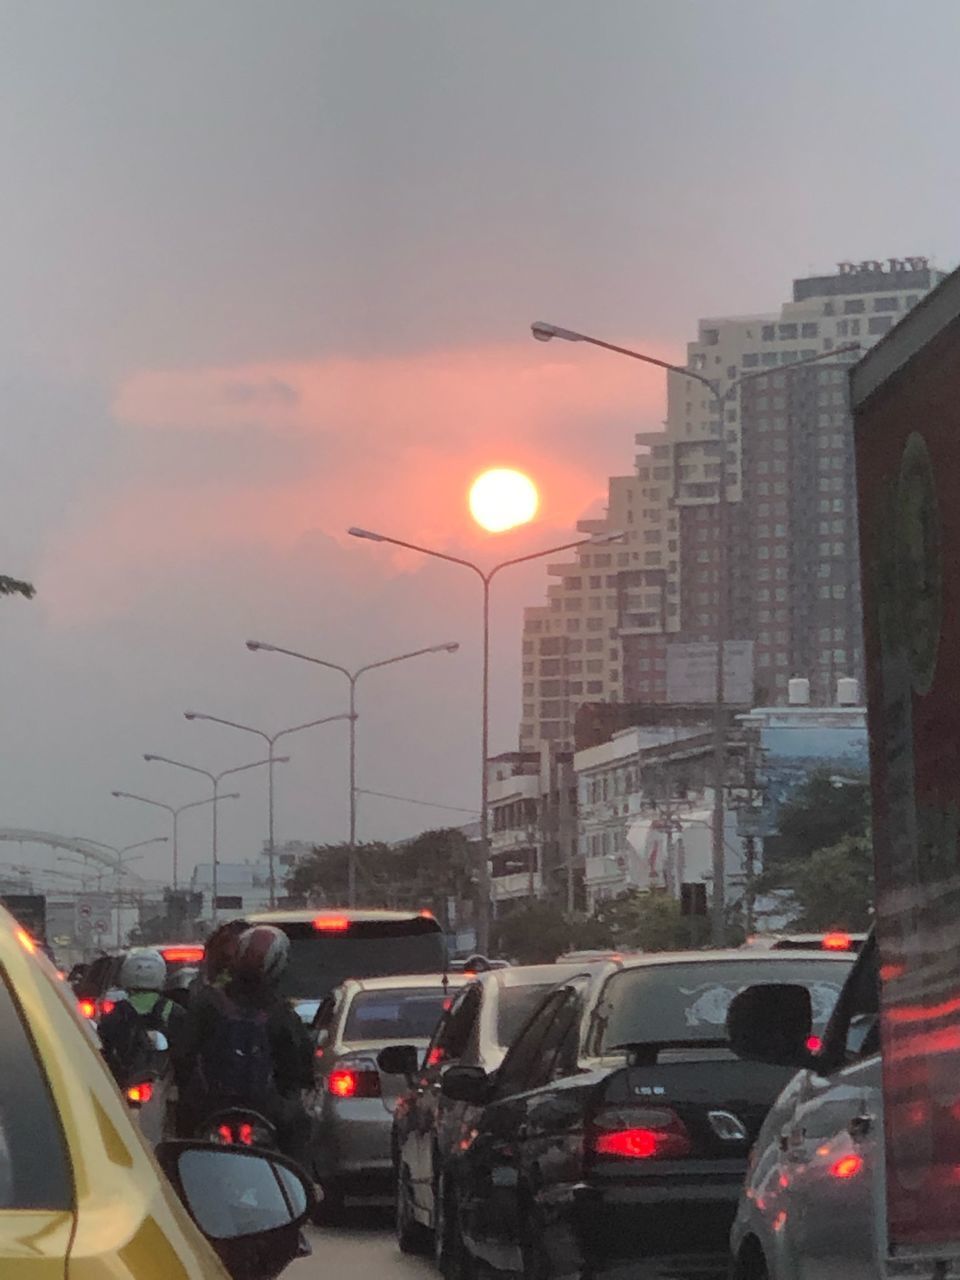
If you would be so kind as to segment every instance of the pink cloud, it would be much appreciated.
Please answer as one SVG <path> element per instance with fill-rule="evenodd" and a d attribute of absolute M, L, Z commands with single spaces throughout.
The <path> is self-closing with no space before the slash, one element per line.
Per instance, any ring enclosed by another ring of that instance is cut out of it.
<path fill-rule="evenodd" d="M 660 372 L 587 350 L 547 352 L 532 344 L 364 361 L 340 358 L 189 370 L 143 371 L 128 377 L 116 390 L 112 408 L 119 423 L 144 439 L 144 465 L 111 501 L 80 514 L 51 544 L 44 575 L 51 607 L 72 617 L 89 607 L 91 565 L 98 579 L 96 607 L 123 607 L 149 584 L 149 572 L 207 562 L 224 551 L 261 549 L 282 557 L 317 530 L 341 539 L 348 524 L 362 524 L 446 549 L 459 548 L 487 558 L 518 553 L 548 537 L 573 533 L 576 519 L 605 496 L 607 475 L 632 469 L 632 429 L 651 426 L 662 416 L 664 389 Z M 496 553 L 468 520 L 465 498 L 470 482 L 480 470 L 497 465 L 516 466 L 531 473 L 541 490 L 540 526 L 494 540 Z M 231 437 L 252 430 L 266 435 L 275 454 L 296 449 L 297 472 L 263 479 L 231 471 Z M 192 432 L 222 433 L 223 470 L 209 482 L 188 482 Z M 180 482 L 158 482 L 146 462 L 147 443 L 159 435 L 184 459 Z"/>

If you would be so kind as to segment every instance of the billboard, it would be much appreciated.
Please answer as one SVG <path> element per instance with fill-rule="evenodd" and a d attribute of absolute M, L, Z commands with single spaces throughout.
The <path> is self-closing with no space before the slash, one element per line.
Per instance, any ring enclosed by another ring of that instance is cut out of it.
<path fill-rule="evenodd" d="M 678 643 L 668 643 L 666 650 L 666 680 L 667 702 L 673 704 L 709 704 L 716 700 L 717 648 L 715 643 Z M 753 640 L 732 640 L 724 643 L 724 704 L 738 706 L 752 706 L 754 699 Z"/>
<path fill-rule="evenodd" d="M 810 710 L 770 713 L 759 732 L 761 762 L 758 771 L 762 797 L 760 810 L 742 810 L 741 834 L 766 837 L 777 832 L 780 811 L 796 790 L 816 773 L 836 774 L 838 786 L 847 778 L 865 777 L 870 766 L 866 719 L 860 711 L 840 712 L 825 708 L 821 712 Z"/>

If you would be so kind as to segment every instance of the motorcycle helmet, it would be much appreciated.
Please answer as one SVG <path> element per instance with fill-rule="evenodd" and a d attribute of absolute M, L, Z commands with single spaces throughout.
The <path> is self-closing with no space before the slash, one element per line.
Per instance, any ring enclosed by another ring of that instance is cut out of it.
<path fill-rule="evenodd" d="M 235 977 L 245 981 L 275 981 L 285 969 L 289 956 L 290 946 L 289 939 L 283 931 L 271 925 L 258 925 L 249 928 L 240 936 L 231 968 Z"/>
<path fill-rule="evenodd" d="M 150 948 L 138 948 L 129 952 L 122 963 L 119 975 L 119 985 L 127 991 L 161 991 L 166 978 L 166 964 L 160 952 Z"/>

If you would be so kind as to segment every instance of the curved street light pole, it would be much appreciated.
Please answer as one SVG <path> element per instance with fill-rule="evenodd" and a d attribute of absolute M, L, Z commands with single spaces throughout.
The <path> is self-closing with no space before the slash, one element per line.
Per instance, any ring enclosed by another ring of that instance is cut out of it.
<path fill-rule="evenodd" d="M 712 767 L 714 798 L 711 858 L 713 881 L 711 905 L 711 933 L 713 946 L 723 946 L 726 936 L 726 906 L 725 889 L 726 867 L 724 831 L 727 760 L 724 656 L 730 623 L 731 581 L 729 547 L 729 502 L 727 490 L 724 432 L 724 407 L 746 382 L 771 375 L 771 369 L 753 370 L 734 379 L 721 391 L 717 382 L 692 369 L 578 332 L 540 321 L 531 325 L 532 336 L 539 341 L 560 340 L 585 343 L 692 379 L 704 386 L 713 399 L 718 415 L 719 473 L 718 496 L 718 541 L 721 554 L 719 603 L 717 618 L 713 760 Z M 859 351 L 861 345 L 854 342 L 778 368 L 777 372 L 783 373 Z"/>
<path fill-rule="evenodd" d="M 186 803 L 180 806 L 175 806 L 136 794 L 121 790 L 112 790 L 111 795 L 115 798 L 125 798 L 165 810 L 172 818 L 172 852 L 173 856 L 172 873 L 172 886 L 175 893 L 178 889 L 179 849 L 179 814 L 190 809 L 214 804 L 212 797 Z M 219 800 L 239 798 L 239 793 L 230 793 L 219 796 Z"/>
<path fill-rule="evenodd" d="M 356 907 L 357 787 L 356 783 L 357 757 L 356 727 L 358 716 L 356 708 L 356 686 L 361 676 L 370 671 L 421 656 L 444 652 L 453 653 L 459 649 L 459 642 L 449 642 L 423 648 L 359 667 L 353 671 L 337 663 L 260 641 L 248 640 L 245 645 L 251 652 L 269 652 L 281 654 L 327 668 L 341 674 L 347 679 L 349 688 L 349 711 L 346 717 L 350 723 L 349 756 L 349 839 L 348 862 L 348 907 Z"/>
<path fill-rule="evenodd" d="M 476 912 L 477 949 L 484 955 L 489 950 L 490 913 L 490 894 L 488 788 L 489 720 L 490 619 L 490 587 L 495 576 L 506 568 L 550 556 L 581 546 L 612 541 L 623 534 L 609 534 L 599 538 L 581 539 L 506 560 L 486 570 L 471 561 L 383 534 L 352 526 L 347 532 L 353 537 L 403 548 L 468 569 L 480 579 L 482 586 L 482 677 L 480 843 Z"/>
<path fill-rule="evenodd" d="M 218 807 L 220 799 L 224 798 L 219 793 L 220 782 L 226 777 L 270 764 L 270 759 L 265 759 L 224 770 L 217 774 L 193 765 L 151 753 L 145 753 L 143 759 L 147 762 L 159 762 L 204 776 L 209 780 L 212 786 L 212 899 L 211 922 L 213 927 L 217 927 L 218 913 L 219 863 L 218 858 Z M 285 763 L 289 761 L 289 757 L 274 757 L 274 763 Z"/>
<path fill-rule="evenodd" d="M 188 710 L 184 715 L 188 721 L 206 721 L 257 735 L 267 743 L 268 749 L 268 850 L 269 872 L 269 904 L 272 909 L 276 906 L 274 773 L 276 759 L 274 748 L 280 738 L 311 728 L 353 718 L 348 714 L 338 714 L 282 729 L 272 734 L 257 728 L 212 715 Z"/>

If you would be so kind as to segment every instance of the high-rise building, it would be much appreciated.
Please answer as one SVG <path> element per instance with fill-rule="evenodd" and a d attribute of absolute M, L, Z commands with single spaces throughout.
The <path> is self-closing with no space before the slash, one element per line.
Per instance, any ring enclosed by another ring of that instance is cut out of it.
<path fill-rule="evenodd" d="M 777 313 L 700 320 L 696 340 L 688 344 L 687 367 L 709 379 L 719 393 L 734 388 L 721 407 L 703 384 L 678 372 L 669 374 L 666 430 L 640 434 L 634 475 L 611 477 L 605 517 L 579 523 L 583 534 L 624 533 L 617 544 L 584 546 L 570 561 L 548 566 L 547 604 L 525 610 L 520 748 L 533 749 L 543 739 L 571 747 L 576 709 L 585 702 L 694 700 L 668 685 L 668 667 L 683 645 L 717 641 L 722 590 L 728 591 L 727 637 L 752 642 L 753 701 L 784 702 L 791 675 L 809 677 L 818 696 L 827 699 L 839 676 L 862 677 L 854 469 L 846 368 L 858 353 L 829 354 L 850 344 L 873 345 L 944 276 L 921 257 L 839 264 L 836 274 L 795 279 L 792 298 Z M 789 368 L 818 355 L 824 362 Z M 721 509 L 721 484 L 726 484 L 726 509 Z"/>

